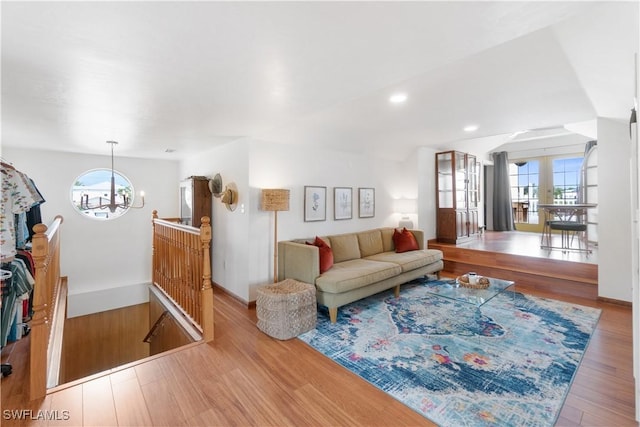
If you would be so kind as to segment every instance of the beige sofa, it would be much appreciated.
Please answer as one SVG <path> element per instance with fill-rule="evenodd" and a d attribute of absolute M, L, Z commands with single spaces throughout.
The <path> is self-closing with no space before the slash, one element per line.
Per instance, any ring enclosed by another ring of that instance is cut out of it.
<path fill-rule="evenodd" d="M 442 251 L 424 248 L 424 233 L 420 230 L 410 230 L 415 237 L 420 250 L 396 253 L 393 241 L 394 228 L 381 228 L 359 232 L 321 237 L 333 250 L 334 266 L 320 275 L 319 256 L 319 247 L 305 244 L 315 239 L 284 241 L 278 242 L 278 276 L 280 281 L 289 278 L 316 285 L 317 302 L 329 309 L 331 323 L 336 323 L 338 307 L 391 288 L 395 288 L 396 298 L 399 294 L 400 285 L 409 281 L 430 273 L 438 273 L 443 268 Z"/>

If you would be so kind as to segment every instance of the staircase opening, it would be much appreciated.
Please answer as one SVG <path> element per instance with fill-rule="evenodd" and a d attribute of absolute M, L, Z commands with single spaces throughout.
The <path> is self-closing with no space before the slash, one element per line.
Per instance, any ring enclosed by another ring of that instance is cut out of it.
<path fill-rule="evenodd" d="M 186 320 L 184 316 L 163 293 L 153 286 L 149 286 L 149 302 L 99 313 L 66 319 L 61 361 L 60 384 L 69 382 L 130 363 L 201 340 L 201 334 Z"/>

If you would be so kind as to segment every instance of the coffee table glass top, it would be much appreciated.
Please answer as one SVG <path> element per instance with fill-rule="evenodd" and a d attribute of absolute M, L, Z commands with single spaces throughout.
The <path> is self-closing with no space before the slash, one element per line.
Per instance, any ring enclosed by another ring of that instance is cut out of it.
<path fill-rule="evenodd" d="M 485 289 L 476 289 L 463 287 L 457 283 L 455 279 L 446 279 L 428 282 L 423 285 L 427 288 L 427 292 L 435 295 L 478 306 L 481 306 L 513 284 L 513 281 L 492 278 L 488 278 L 490 282 L 489 286 Z"/>

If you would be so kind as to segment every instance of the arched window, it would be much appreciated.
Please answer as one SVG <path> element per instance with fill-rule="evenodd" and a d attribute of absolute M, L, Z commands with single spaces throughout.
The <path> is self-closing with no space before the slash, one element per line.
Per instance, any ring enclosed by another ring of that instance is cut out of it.
<path fill-rule="evenodd" d="M 117 218 L 125 214 L 133 206 L 135 193 L 131 181 L 119 172 L 108 169 L 92 169 L 78 176 L 71 187 L 71 200 L 75 209 L 85 217 L 97 220 L 109 220 Z"/>

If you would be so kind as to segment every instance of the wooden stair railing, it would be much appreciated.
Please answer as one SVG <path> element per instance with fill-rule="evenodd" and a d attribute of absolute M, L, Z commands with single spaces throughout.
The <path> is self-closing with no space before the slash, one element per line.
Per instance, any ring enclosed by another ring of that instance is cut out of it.
<path fill-rule="evenodd" d="M 210 218 L 205 216 L 201 220 L 202 224 L 200 229 L 177 223 L 175 219 L 160 219 L 154 209 L 153 214 L 152 278 L 153 284 L 169 297 L 202 334 L 203 340 L 208 342 L 214 339 L 213 292 L 211 278 L 211 260 L 210 256 L 211 240 L 211 231 Z"/>
<path fill-rule="evenodd" d="M 31 401 L 45 396 L 47 387 L 48 377 L 53 378 L 56 383 L 60 364 L 63 322 L 58 321 L 61 315 L 63 320 L 66 315 L 65 310 L 58 307 L 65 307 L 63 300 L 66 300 L 66 280 L 60 276 L 60 226 L 63 221 L 62 216 L 57 215 L 48 227 L 43 224 L 38 224 L 33 227 L 34 233 L 32 240 L 32 254 L 35 266 L 35 283 L 33 291 L 33 314 L 31 322 L 30 354 L 29 393 Z M 62 325 L 54 328 L 52 325 Z"/>

